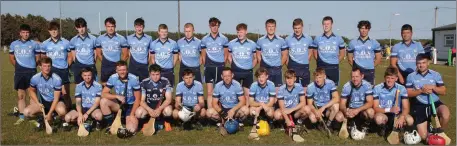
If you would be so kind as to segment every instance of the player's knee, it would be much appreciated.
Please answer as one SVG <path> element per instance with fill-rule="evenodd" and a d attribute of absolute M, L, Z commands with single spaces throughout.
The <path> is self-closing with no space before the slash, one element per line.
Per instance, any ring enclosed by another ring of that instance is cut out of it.
<path fill-rule="evenodd" d="M 339 110 L 339 104 L 333 104 L 331 109 L 333 113 L 334 112 L 338 112 Z"/>
<path fill-rule="evenodd" d="M 259 114 L 258 109 L 257 111 L 257 107 L 249 107 L 250 115 L 254 116 Z"/>
<path fill-rule="evenodd" d="M 370 108 L 365 111 L 367 115 L 366 117 L 370 119 L 373 119 L 375 114 L 375 112 L 373 108 Z"/>
<path fill-rule="evenodd" d="M 97 121 L 101 121 L 103 116 L 101 112 L 94 112 L 93 114 L 92 112 L 92 117 Z"/>
<path fill-rule="evenodd" d="M 341 111 L 337 113 L 335 118 L 337 122 L 342 122 L 344 120 L 344 116 L 342 112 Z"/>
<path fill-rule="evenodd" d="M 64 117 L 66 114 L 66 110 L 65 106 L 60 106 L 56 108 L 56 110 L 57 114 L 61 117 Z"/>
<path fill-rule="evenodd" d="M 202 118 L 206 117 L 206 113 L 207 113 L 205 108 L 202 108 L 199 113 L 200 114 L 199 117 Z"/>
<path fill-rule="evenodd" d="M 70 113 L 68 114 L 66 114 L 64 120 L 65 118 L 65 122 L 68 122 L 66 123 L 71 122 L 72 118 Z"/>
<path fill-rule="evenodd" d="M 274 119 L 277 120 L 283 120 L 283 118 L 282 114 L 278 109 L 274 114 Z"/>
<path fill-rule="evenodd" d="M 101 98 L 100 103 L 100 107 L 102 108 L 106 108 L 108 105 L 109 100 L 105 98 Z"/>
<path fill-rule="evenodd" d="M 313 124 L 317 122 L 317 119 L 315 115 L 314 114 L 310 114 L 308 117 L 311 123 L 313 123 Z"/>
<path fill-rule="evenodd" d="M 309 106 L 305 106 L 304 105 L 303 110 L 305 113 L 305 114 L 309 115 L 307 114 L 311 113 L 311 108 Z"/>
<path fill-rule="evenodd" d="M 137 111 L 136 109 L 135 114 L 136 118 L 140 118 L 139 119 L 143 118 L 143 112 L 142 108 L 137 108 Z"/>
<path fill-rule="evenodd" d="M 177 120 L 179 118 L 178 113 L 179 111 L 175 109 L 174 108 L 173 113 L 172 115 L 175 120 Z"/>
<path fill-rule="evenodd" d="M 408 126 L 412 126 L 414 124 L 414 120 L 412 116 L 408 115 L 406 117 L 406 122 Z"/>
<path fill-rule="evenodd" d="M 167 106 L 163 111 L 162 114 L 166 117 L 170 117 L 172 114 L 172 107 L 171 106 Z"/>
<path fill-rule="evenodd" d="M 375 120 L 377 125 L 382 125 L 386 123 L 386 121 L 387 121 L 385 116 L 379 114 L 375 116 Z"/>
<path fill-rule="evenodd" d="M 31 111 L 29 107 L 26 107 L 23 111 L 24 116 L 27 117 L 32 117 Z"/>
<path fill-rule="evenodd" d="M 270 109 L 266 110 L 266 114 L 268 118 L 274 118 L 274 110 L 272 108 L 268 108 Z"/>

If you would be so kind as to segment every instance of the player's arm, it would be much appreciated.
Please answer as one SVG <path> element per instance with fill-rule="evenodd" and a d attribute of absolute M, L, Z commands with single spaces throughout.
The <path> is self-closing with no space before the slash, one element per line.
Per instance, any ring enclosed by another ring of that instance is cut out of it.
<path fill-rule="evenodd" d="M 254 58 L 256 58 L 256 61 L 254 61 L 255 65 L 253 64 L 254 67 L 256 64 L 260 64 L 262 59 L 261 56 L 262 51 L 259 49 L 255 52 L 256 54 Z"/>
<path fill-rule="evenodd" d="M 150 111 L 154 110 L 153 109 L 147 105 L 146 100 L 146 94 L 144 89 L 142 89 L 141 98 L 140 106 L 142 107 L 147 111 L 148 111 L 149 114 L 150 112 Z"/>
<path fill-rule="evenodd" d="M 72 52 L 70 50 L 67 55 L 67 62 L 68 66 L 71 66 L 73 62 L 74 58 L 74 56 Z"/>
<path fill-rule="evenodd" d="M 206 107 L 204 106 L 205 104 L 204 97 L 203 96 L 198 96 L 198 105 L 202 108 Z"/>
<path fill-rule="evenodd" d="M 226 65 L 228 62 L 229 66 L 232 64 L 233 58 L 232 59 L 233 56 L 231 52 L 230 51 L 227 55 Z"/>
<path fill-rule="evenodd" d="M 339 93 L 338 95 L 338 91 L 334 90 L 336 91 L 333 91 L 331 95 L 332 95 L 332 99 L 328 103 L 321 107 L 321 109 L 326 109 L 339 102 L 340 98 Z"/>
<path fill-rule="evenodd" d="M 32 100 L 39 104 L 41 104 L 39 101 L 39 100 L 37 96 L 36 88 L 34 86 L 30 86 L 32 87 L 28 88 L 29 95 Z"/>
<path fill-rule="evenodd" d="M 358 108 L 357 107 L 358 112 L 366 110 L 372 107 L 373 105 L 373 96 L 371 95 L 367 95 L 366 97 L 366 101 L 364 105 Z M 340 105 L 341 107 L 341 104 Z"/>
<path fill-rule="evenodd" d="M 202 48 L 200 54 L 200 64 L 203 65 L 205 64 L 206 60 L 206 49 Z"/>
<path fill-rule="evenodd" d="M 353 55 L 354 57 L 353 52 L 348 52 L 348 57 L 347 57 L 349 65 L 352 67 L 353 65 L 353 61 L 354 61 L 353 57 Z"/>
<path fill-rule="evenodd" d="M 312 50 L 312 54 L 313 54 L 315 60 L 318 60 L 318 48 L 316 48 Z"/>
<path fill-rule="evenodd" d="M 407 86 L 408 97 L 414 98 L 419 95 L 422 94 L 423 90 L 422 92 L 422 89 L 420 89 L 408 88 Z"/>
<path fill-rule="evenodd" d="M 173 66 L 177 66 L 176 65 L 179 60 L 178 56 L 179 57 L 181 56 L 176 52 L 174 52 L 173 55 Z"/>
<path fill-rule="evenodd" d="M 410 106 L 409 99 L 405 98 L 400 99 L 402 100 L 401 105 L 402 103 L 402 110 L 401 115 L 403 116 L 407 116 L 409 114 L 410 110 Z"/>
<path fill-rule="evenodd" d="M 444 95 L 442 96 L 446 95 L 446 88 L 443 84 L 442 86 L 435 86 L 432 88 L 433 92 L 434 92 L 439 95 Z"/>
<path fill-rule="evenodd" d="M 149 58 L 149 63 L 151 64 L 155 64 L 155 53 L 150 53 Z"/>
<path fill-rule="evenodd" d="M 281 99 L 278 99 L 278 105 L 281 111 L 283 117 L 285 121 L 285 123 L 289 123 L 290 121 L 290 120 L 285 112 L 286 110 L 283 98 L 279 98 Z"/>
<path fill-rule="evenodd" d="M 382 56 L 380 50 L 379 52 L 375 52 L 375 60 L 374 65 L 375 67 L 380 64 L 381 64 L 381 60 Z"/>
<path fill-rule="evenodd" d="M 141 98 L 141 92 L 139 90 L 135 90 L 135 88 L 133 93 L 135 98 L 135 99 L 130 115 L 135 115 L 135 113 L 137 109 L 138 108 L 141 101 L 140 102 Z"/>
<path fill-rule="evenodd" d="M 246 105 L 246 100 L 244 96 L 245 95 L 240 95 L 242 96 L 238 96 L 239 103 L 230 110 L 232 110 L 236 111 L 242 107 L 242 106 Z"/>
<path fill-rule="evenodd" d="M 339 109 L 346 117 L 347 115 L 346 116 L 347 109 L 347 105 L 346 107 L 347 103 L 347 98 L 343 98 L 343 96 L 340 100 L 339 105 Z"/>
<path fill-rule="evenodd" d="M 122 59 L 123 61 L 127 61 L 130 55 L 129 50 L 127 47 L 122 47 Z"/>
<path fill-rule="evenodd" d="M 160 111 L 161 113 L 165 107 L 166 108 L 169 104 L 170 105 L 172 101 L 172 95 L 171 91 L 167 91 L 165 94 L 165 100 L 156 110 Z"/>
<path fill-rule="evenodd" d="M 14 66 L 16 65 L 16 60 L 14 54 L 9 54 L 9 59 L 10 63 Z"/>
<path fill-rule="evenodd" d="M 281 51 L 281 66 L 284 65 L 286 65 L 289 57 L 288 56 L 289 52 L 288 49 L 284 49 L 286 50 Z"/>
<path fill-rule="evenodd" d="M 377 113 L 385 113 L 390 112 L 390 108 L 386 108 L 385 110 L 385 108 L 381 108 L 379 103 L 379 99 L 375 99 L 374 101 L 373 99 L 373 106 L 372 106 L 376 114 Z"/>
<path fill-rule="evenodd" d="M 213 96 L 212 103 L 212 107 L 215 108 L 213 109 L 219 113 L 223 110 L 222 109 L 219 105 L 218 102 L 219 104 L 219 97 L 214 95 Z"/>
<path fill-rule="evenodd" d="M 346 52 L 345 48 L 343 48 L 341 49 L 340 47 L 339 52 L 339 62 L 341 62 L 343 60 L 346 53 Z"/>
<path fill-rule="evenodd" d="M 104 87 L 102 91 L 102 98 L 107 98 L 105 99 L 113 100 L 118 98 L 118 95 L 114 94 L 111 94 L 110 92 L 111 88 L 107 87 L 108 85 Z"/>
<path fill-rule="evenodd" d="M 101 62 L 103 58 L 101 47 L 97 47 L 95 52 L 97 57 L 96 58 Z"/>
<path fill-rule="evenodd" d="M 228 50 L 229 50 L 228 47 L 224 47 L 224 62 L 227 63 L 229 62 L 229 58 L 230 54 Z"/>
<path fill-rule="evenodd" d="M 254 67 L 258 64 L 260 64 L 260 59 L 262 58 L 259 58 L 260 53 L 258 54 L 257 55 L 258 51 L 257 51 L 253 53 L 256 53 L 256 55 L 253 55 L 253 67 Z"/>
<path fill-rule="evenodd" d="M 390 61 L 390 65 L 398 70 L 398 74 L 396 75 L 398 75 L 398 79 L 400 83 L 405 83 L 405 80 L 401 74 L 398 65 L 397 67 L 398 59 L 396 56 L 392 56 L 391 54 Z"/>
<path fill-rule="evenodd" d="M 299 97 L 300 99 L 298 100 L 300 100 L 298 105 L 291 109 L 291 110 L 296 111 L 304 107 L 305 105 L 306 107 L 306 99 L 305 95 L 300 95 Z"/>
<path fill-rule="evenodd" d="M 49 112 L 48 111 L 47 116 L 49 116 L 54 112 L 57 105 L 58 104 L 61 92 L 61 90 L 54 90 L 54 98 L 51 105 Z"/>
<path fill-rule="evenodd" d="M 182 96 L 177 94 L 175 98 L 175 103 L 174 108 L 180 110 L 182 105 Z"/>
<path fill-rule="evenodd" d="M 256 102 L 253 96 L 250 96 L 249 99 L 249 105 L 252 107 L 259 107 L 262 105 L 260 103 Z"/>

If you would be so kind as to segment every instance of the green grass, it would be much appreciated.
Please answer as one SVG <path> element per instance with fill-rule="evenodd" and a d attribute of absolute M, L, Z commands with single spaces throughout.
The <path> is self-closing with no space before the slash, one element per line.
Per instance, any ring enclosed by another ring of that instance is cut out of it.
<path fill-rule="evenodd" d="M 77 131 L 65 132 L 59 131 L 52 135 L 46 135 L 45 132 L 33 132 L 33 127 L 29 122 L 25 122 L 18 126 L 12 124 L 18 119 L 15 117 L 7 116 L 7 113 L 11 112 L 16 103 L 17 95 L 13 88 L 13 81 L 14 69 L 9 63 L 7 54 L 1 54 L 2 70 L 1 73 L 1 89 L 2 93 L 1 108 L 1 129 L 2 133 L 1 138 L 1 144 L 79 144 L 92 144 L 96 145 L 107 144 L 296 144 L 291 139 L 286 136 L 283 132 L 277 129 L 273 129 L 269 137 L 261 137 L 261 141 L 253 141 L 246 139 L 251 127 L 245 127 L 245 131 L 226 137 L 220 136 L 214 127 L 207 127 L 202 131 L 180 131 L 176 130 L 169 132 L 159 131 L 157 135 L 149 137 L 144 136 L 140 133 L 131 139 L 120 139 L 113 135 L 106 135 L 102 132 L 92 132 L 88 137 L 82 138 L 76 136 Z M 452 114 L 448 129 L 445 131 L 449 137 L 454 138 L 456 134 L 455 115 L 455 110 L 456 96 L 455 92 L 456 86 L 455 68 L 441 65 L 434 65 L 430 68 L 440 72 L 447 87 L 447 95 L 440 98 L 449 106 Z M 372 144 L 383 145 L 388 143 L 380 137 L 373 133 L 368 134 L 364 140 L 356 141 L 349 139 L 341 139 L 335 136 L 328 139 L 324 133 L 311 129 L 310 133 L 302 135 L 306 141 L 305 144 L 358 144 L 367 145 Z M 345 60 L 340 66 L 341 82 L 339 88 L 340 91 L 342 86 L 349 79 L 350 67 Z M 381 83 L 384 70 L 389 64 L 383 60 L 383 64 L 379 65 L 376 71 L 376 83 Z M 316 69 L 312 61 L 311 70 Z M 452 144 L 456 144 L 455 139 L 453 139 Z M 75 92 L 72 90 L 70 96 Z M 72 84 L 71 89 L 75 89 Z"/>

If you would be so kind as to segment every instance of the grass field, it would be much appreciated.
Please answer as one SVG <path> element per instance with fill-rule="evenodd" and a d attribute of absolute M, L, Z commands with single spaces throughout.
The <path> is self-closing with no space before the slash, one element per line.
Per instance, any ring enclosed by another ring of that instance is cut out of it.
<path fill-rule="evenodd" d="M 113 135 L 106 135 L 102 132 L 96 131 L 92 133 L 87 137 L 81 138 L 76 135 L 77 131 L 66 132 L 60 131 L 52 135 L 46 135 L 45 132 L 33 132 L 33 127 L 29 122 L 25 122 L 18 126 L 12 124 L 18 119 L 15 117 L 7 116 L 7 113 L 11 112 L 16 103 L 17 95 L 13 88 L 13 81 L 14 69 L 9 63 L 7 53 L 0 54 L 1 68 L 1 131 L 1 144 L 28 144 L 38 144 L 42 145 L 49 144 L 65 144 L 78 145 L 91 144 L 95 145 L 122 144 L 137 144 L 141 145 L 148 144 L 296 144 L 279 129 L 273 129 L 269 137 L 263 137 L 258 141 L 253 141 L 246 139 L 251 127 L 245 127 L 245 131 L 225 137 L 220 136 L 214 127 L 205 127 L 203 131 L 180 131 L 176 130 L 169 132 L 159 131 L 157 135 L 149 137 L 144 136 L 140 133 L 131 139 L 120 139 Z M 455 145 L 456 127 L 455 123 L 456 95 L 455 91 L 456 87 L 456 79 L 455 68 L 441 65 L 434 65 L 430 68 L 440 72 L 447 87 L 447 95 L 442 97 L 441 100 L 448 105 L 451 111 L 451 118 L 449 126 L 446 131 L 447 135 L 453 139 L 452 145 Z M 312 130 L 307 134 L 302 135 L 305 140 L 304 144 L 343 144 L 382 145 L 389 144 L 384 140 L 373 133 L 368 134 L 362 141 L 355 141 L 351 139 L 341 139 L 334 135 L 333 137 L 327 138 L 325 134 L 319 131 Z M 338 89 L 341 90 L 343 84 L 349 80 L 350 67 L 346 60 L 340 65 L 341 73 L 341 82 Z M 383 60 L 383 64 L 379 65 L 376 71 L 376 83 L 381 83 L 384 70 L 389 64 Z M 72 85 L 70 95 L 74 93 L 74 85 Z M 314 64 L 312 61 L 311 70 L 315 68 Z"/>

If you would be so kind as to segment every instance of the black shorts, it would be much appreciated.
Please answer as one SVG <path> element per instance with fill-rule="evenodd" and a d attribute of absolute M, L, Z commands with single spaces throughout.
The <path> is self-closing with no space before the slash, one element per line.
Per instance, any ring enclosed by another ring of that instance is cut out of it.
<path fill-rule="evenodd" d="M 133 108 L 133 104 L 124 104 L 123 107 L 122 114 L 122 118 L 124 118 L 128 116 L 130 116 L 131 112 Z"/>
<path fill-rule="evenodd" d="M 51 70 L 52 72 L 57 74 L 62 80 L 62 85 L 68 84 L 70 83 L 69 70 L 67 69 L 60 69 L 53 67 L 51 67 Z"/>
<path fill-rule="evenodd" d="M 303 65 L 305 66 L 295 67 L 287 67 L 290 69 L 295 71 L 296 73 L 296 83 L 300 83 L 303 87 L 306 87 L 310 82 L 310 76 L 309 65 Z"/>
<path fill-rule="evenodd" d="M 452 58 L 456 57 L 456 53 L 452 53 L 451 58 Z"/>
<path fill-rule="evenodd" d="M 219 67 L 205 67 L 204 78 L 203 76 L 205 83 L 217 83 L 222 80 L 221 73 L 222 75 L 223 66 Z"/>
<path fill-rule="evenodd" d="M 325 70 L 326 75 L 328 79 L 332 80 L 335 84 L 337 87 L 339 84 L 339 66 L 337 65 L 332 66 L 334 65 L 330 66 L 327 66 L 323 67 Z"/>
<path fill-rule="evenodd" d="M 282 77 L 282 68 L 280 67 L 270 67 L 266 68 L 268 72 L 269 76 L 268 74 L 268 80 L 272 81 L 275 85 L 275 87 L 279 87 L 283 84 Z"/>
<path fill-rule="evenodd" d="M 404 84 L 401 84 L 399 81 L 399 79 L 397 82 L 402 85 L 405 86 L 407 78 L 407 77 L 410 73 L 411 72 L 407 72 L 405 71 L 399 70 L 399 71 L 402 76 L 404 80 Z"/>
<path fill-rule="evenodd" d="M 148 65 L 146 64 L 130 64 L 129 69 L 128 67 L 128 72 L 133 74 L 137 76 L 138 76 L 140 83 L 143 79 L 148 78 L 149 74 L 148 69 Z"/>
<path fill-rule="evenodd" d="M 414 123 L 415 125 L 420 124 L 427 121 L 431 122 L 431 118 L 433 114 L 432 111 L 432 106 L 429 104 L 423 104 L 418 101 L 416 100 L 418 99 L 414 99 L 410 102 L 412 103 L 411 106 L 412 110 L 411 114 L 414 118 Z M 445 105 L 439 100 L 434 103 L 435 105 L 436 110 L 438 110 L 438 107 L 442 105 Z"/>
<path fill-rule="evenodd" d="M 172 69 L 163 69 L 161 72 L 161 77 L 167 78 L 170 83 L 170 84 L 173 88 L 175 79 L 174 73 L 174 70 Z"/>
<path fill-rule="evenodd" d="M 76 64 L 72 65 L 71 69 L 73 73 L 74 77 L 75 84 L 78 84 L 82 82 L 83 80 L 83 78 L 81 76 L 81 70 L 84 68 L 88 67 L 92 69 L 92 79 L 95 80 L 97 79 L 97 71 L 95 65 L 88 65 L 78 64 L 74 63 Z"/>
<path fill-rule="evenodd" d="M 52 102 L 54 101 L 47 102 L 49 101 L 44 100 L 41 96 L 38 96 L 38 98 L 41 98 L 41 104 L 43 104 L 45 112 L 45 114 L 49 114 L 48 113 L 52 105 Z M 60 97 L 58 102 L 63 102 L 63 99 L 61 98 Z M 55 109 L 54 112 L 55 113 L 56 113 Z"/>
<path fill-rule="evenodd" d="M 25 90 L 29 87 L 30 87 L 30 83 L 31 79 L 36 73 L 36 70 L 35 72 L 21 73 L 15 73 L 14 76 L 14 89 L 16 90 L 20 89 Z"/>
<path fill-rule="evenodd" d="M 185 69 L 189 69 L 192 70 L 193 74 L 194 72 L 195 80 L 196 80 L 200 82 L 202 82 L 201 78 L 202 80 L 200 69 L 200 67 L 186 67 L 183 65 L 181 65 L 179 72 L 178 78 L 179 76 L 179 82 L 183 81 L 182 76 L 182 74 Z"/>
<path fill-rule="evenodd" d="M 375 71 L 374 69 L 370 69 L 364 70 L 366 69 L 361 69 L 362 73 L 363 71 L 364 77 L 363 79 L 369 82 L 370 82 L 370 84 L 374 86 L 375 84 Z"/>
<path fill-rule="evenodd" d="M 251 70 L 239 71 L 234 71 L 234 80 L 238 81 L 238 82 L 242 83 L 242 87 L 249 88 L 250 88 L 250 87 L 253 82 L 253 75 L 252 68 Z"/>
<path fill-rule="evenodd" d="M 114 66 L 102 65 L 101 70 L 101 82 L 107 82 L 110 76 L 116 73 L 116 67 Z"/>

